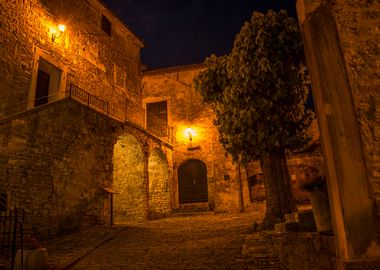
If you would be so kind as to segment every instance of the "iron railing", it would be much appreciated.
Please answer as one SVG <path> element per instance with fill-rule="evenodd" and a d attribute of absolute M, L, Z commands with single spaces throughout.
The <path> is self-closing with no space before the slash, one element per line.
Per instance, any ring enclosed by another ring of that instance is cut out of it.
<path fill-rule="evenodd" d="M 24 101 L 17 103 L 13 104 L 8 108 L 5 109 L 6 113 L 3 112 L 3 114 L 0 118 L 0 120 L 4 118 L 12 116 L 16 114 L 20 113 L 36 108 L 49 103 L 62 99 L 59 92 L 54 92 L 46 96 L 37 97 L 32 100 Z"/>
<path fill-rule="evenodd" d="M 139 126 L 144 128 L 145 118 L 145 112 L 144 108 L 132 100 L 128 98 L 126 98 L 126 107 L 125 120 L 128 121 L 129 121 Z"/>
<path fill-rule="evenodd" d="M 128 121 L 139 126 L 160 137 L 166 139 L 169 143 L 173 143 L 174 128 L 165 121 L 161 120 L 158 116 L 151 114 L 147 115 L 146 110 L 140 105 L 131 99 L 126 98 L 124 105 L 120 104 L 116 106 L 109 102 L 101 99 L 98 97 L 84 90 L 73 84 L 70 84 L 69 90 L 68 97 L 75 99 L 85 104 L 89 107 L 93 108 L 111 117 L 124 121 Z M 149 123 L 145 124 L 145 123 L 148 118 L 153 120 L 153 126 Z M 122 112 L 123 108 L 125 111 L 124 115 Z"/>
<path fill-rule="evenodd" d="M 23 228 L 24 212 L 19 210 L 7 200 L 7 199 L 4 195 L 0 194 L 0 209 L 1 207 L 0 216 L 0 253 L 5 259 L 10 260 L 11 264 L 11 269 L 14 269 L 16 254 L 17 249 L 20 249 L 20 265 L 23 270 L 23 256 L 24 232 Z"/>
<path fill-rule="evenodd" d="M 85 104 L 89 107 L 99 110 L 107 115 L 109 114 L 109 102 L 106 101 L 84 90 L 73 84 L 70 84 L 70 87 L 68 92 L 69 96 L 69 98 L 72 98 L 77 100 Z"/>
<path fill-rule="evenodd" d="M 173 143 L 173 132 L 174 128 L 167 123 L 167 121 L 163 120 L 159 117 L 157 115 L 148 113 L 146 123 L 147 123 L 146 128 L 148 131 L 152 133 L 158 135 L 156 136 L 167 138 L 168 142 Z"/>
<path fill-rule="evenodd" d="M 68 98 L 73 99 L 97 111 L 110 117 L 123 122 L 127 121 L 147 130 L 148 131 L 172 144 L 173 142 L 174 128 L 165 121 L 161 119 L 156 115 L 149 114 L 148 116 L 146 110 L 140 105 L 131 99 L 126 97 L 125 101 L 115 105 L 90 93 L 87 91 L 71 83 L 67 89 L 65 97 Z M 3 119 L 28 110 L 33 109 L 64 98 L 59 92 L 55 92 L 47 96 L 39 97 L 31 101 L 19 103 L 13 107 L 11 113 L 2 117 Z M 149 118 L 152 123 L 147 123 L 148 118 Z"/>

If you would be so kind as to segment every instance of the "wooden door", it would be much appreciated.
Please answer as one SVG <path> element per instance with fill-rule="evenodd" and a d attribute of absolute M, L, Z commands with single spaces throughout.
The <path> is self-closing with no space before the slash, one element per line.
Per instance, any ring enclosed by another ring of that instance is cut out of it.
<path fill-rule="evenodd" d="M 182 203 L 199 202 L 203 202 L 208 201 L 208 192 L 207 173 L 207 169 L 205 163 L 199 160 L 194 159 L 186 162 L 179 167 L 178 175 L 179 187 L 179 202 Z"/>

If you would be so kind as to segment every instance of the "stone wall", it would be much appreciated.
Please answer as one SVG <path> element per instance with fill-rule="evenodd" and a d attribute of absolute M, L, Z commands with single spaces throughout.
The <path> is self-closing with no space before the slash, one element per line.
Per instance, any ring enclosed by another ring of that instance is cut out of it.
<path fill-rule="evenodd" d="M 379 60 L 380 54 L 380 3 L 377 1 L 362 1 L 359 3 L 353 3 L 349 1 L 341 1 L 332 6 L 332 13 L 335 19 L 339 40 L 352 89 L 352 96 L 358 123 L 365 160 L 368 171 L 368 175 L 371 193 L 376 204 L 376 212 L 378 217 L 377 228 L 380 233 L 380 141 L 380 83 L 379 79 L 380 75 L 380 64 Z"/>
<path fill-rule="evenodd" d="M 285 233 L 271 234 L 267 236 L 271 238 L 273 245 L 274 252 L 279 258 L 281 269 L 286 270 L 302 270 L 306 269 L 313 270 L 330 270 L 335 269 L 335 255 L 334 236 L 328 236 L 320 235 L 317 233 L 293 233 Z"/>
<path fill-rule="evenodd" d="M 165 155 L 161 149 L 155 147 L 150 153 L 148 161 L 148 168 L 149 190 L 149 218 L 152 219 L 163 217 L 167 215 L 171 212 L 172 207 L 171 202 L 171 182 L 172 178 L 169 178 L 169 168 L 167 159 Z"/>
<path fill-rule="evenodd" d="M 175 136 L 173 161 L 174 165 L 173 192 L 174 199 L 173 203 L 176 208 L 180 207 L 178 199 L 178 168 L 187 161 L 193 159 L 197 159 L 203 161 L 207 167 L 208 191 L 208 202 L 210 209 L 220 212 L 240 211 L 243 207 L 250 207 L 250 201 L 246 174 L 244 170 L 238 166 L 232 162 L 231 158 L 227 155 L 218 141 L 218 133 L 212 122 L 214 115 L 212 109 L 208 106 L 202 103 L 200 95 L 196 93 L 193 84 L 193 79 L 199 71 L 205 68 L 201 65 L 188 66 L 149 71 L 144 73 L 142 81 L 143 89 L 143 103 L 146 107 L 146 103 L 167 100 L 168 108 L 168 116 L 169 124 L 175 128 Z M 195 131 L 191 143 L 184 131 L 190 127 Z"/>
<path fill-rule="evenodd" d="M 149 204 L 148 197 L 157 197 L 156 193 L 163 194 L 161 190 L 153 190 L 149 195 L 148 176 L 148 168 L 150 152 L 161 151 L 161 161 L 165 160 L 167 166 L 172 167 L 172 150 L 164 142 L 141 129 L 118 122 L 71 99 L 63 99 L 17 116 L 12 119 L 0 122 L 0 189 L 2 193 L 9 193 L 11 201 L 15 206 L 25 211 L 25 221 L 26 231 L 35 233 L 44 238 L 66 232 L 87 225 L 110 223 L 110 208 L 109 196 L 103 187 L 110 188 L 117 192 L 114 196 L 114 221 L 142 221 L 148 219 Z M 166 192 L 162 200 L 166 203 L 157 208 L 162 212 L 169 212 L 171 186 L 164 182 Z M 151 170 L 163 168 L 153 162 L 150 166 Z M 172 170 L 166 170 L 166 179 L 172 179 Z"/>
<path fill-rule="evenodd" d="M 287 155 L 287 164 L 291 180 L 294 199 L 299 203 L 308 203 L 310 200 L 309 193 L 300 189 L 300 184 L 307 182 L 311 180 L 309 176 L 311 169 L 316 169 L 320 174 L 325 175 L 325 172 L 320 142 L 320 136 L 316 120 L 314 120 L 309 130 L 308 134 L 311 139 L 309 143 L 305 146 L 303 150 L 297 152 L 291 153 Z M 250 190 L 250 196 L 252 201 L 260 201 L 265 200 L 265 193 L 264 182 L 262 172 L 258 161 L 254 161 L 249 163 L 246 170 L 248 178 Z"/>
<path fill-rule="evenodd" d="M 123 134 L 118 139 L 114 147 L 113 164 L 113 186 L 117 193 L 115 196 L 114 205 L 115 223 L 121 223 L 127 221 L 142 221 L 147 219 L 148 194 L 147 185 L 147 180 L 144 174 L 145 165 L 143 152 L 139 143 L 135 137 L 129 134 Z"/>
<path fill-rule="evenodd" d="M 19 208 L 25 211 L 25 225 L 28 231 L 32 231 L 44 238 L 78 228 L 82 225 L 93 225 L 103 222 L 103 216 L 109 213 L 103 213 L 103 193 L 98 184 L 110 185 L 112 177 L 112 166 L 113 146 L 116 140 L 116 130 L 121 129 L 123 125 L 90 110 L 74 101 L 63 100 L 53 104 L 46 105 L 36 112 L 30 113 L 0 125 L 0 177 L 1 189 L 11 193 L 11 201 Z"/>
<path fill-rule="evenodd" d="M 61 83 L 63 84 L 60 95 L 64 95 L 65 88 L 72 83 L 97 96 L 110 102 L 110 109 L 116 113 L 125 113 L 125 97 L 130 97 L 140 103 L 140 50 L 142 43 L 115 17 L 96 0 L 85 1 L 81 0 L 27 0 L 23 1 L 0 1 L 0 15 L 2 19 L 0 23 L 0 116 L 9 115 L 27 108 L 28 97 L 33 96 L 33 77 L 37 71 L 40 58 L 47 60 L 62 71 Z M 61 22 L 66 23 L 66 30 L 58 40 L 52 41 L 52 30 Z M 107 35 L 101 28 L 102 13 L 112 23 L 112 36 Z"/>

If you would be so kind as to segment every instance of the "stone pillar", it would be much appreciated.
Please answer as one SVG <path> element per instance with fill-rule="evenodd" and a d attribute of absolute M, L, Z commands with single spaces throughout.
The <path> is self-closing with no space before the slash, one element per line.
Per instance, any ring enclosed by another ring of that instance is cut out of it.
<path fill-rule="evenodd" d="M 362 138 L 358 121 L 353 92 L 354 85 L 345 61 L 344 53 L 342 49 L 341 32 L 337 25 L 336 17 L 333 11 L 334 5 L 341 5 L 348 1 L 297 0 L 297 10 L 305 47 L 307 63 L 311 77 L 313 94 L 322 142 L 325 164 L 327 172 L 329 194 L 338 260 L 337 265 L 338 269 L 356 269 L 354 264 L 359 263 L 359 265 L 370 258 L 380 257 L 380 250 L 376 233 L 373 204 L 374 199 L 369 187 L 369 175 L 365 158 L 365 150 L 362 143 Z M 376 264 L 377 260 L 370 261 Z M 351 7 L 356 4 L 350 3 Z M 355 43 L 355 39 L 350 41 Z"/>

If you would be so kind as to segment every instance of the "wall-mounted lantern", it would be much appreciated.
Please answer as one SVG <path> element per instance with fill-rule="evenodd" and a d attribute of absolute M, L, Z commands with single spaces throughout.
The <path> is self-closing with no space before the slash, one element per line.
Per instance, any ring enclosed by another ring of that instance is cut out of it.
<path fill-rule="evenodd" d="M 66 26 L 64 24 L 60 24 L 56 27 L 58 28 L 52 28 L 51 30 L 52 38 L 52 42 L 55 42 L 55 40 L 60 38 L 65 31 L 66 30 Z"/>
<path fill-rule="evenodd" d="M 187 148 L 188 151 L 191 151 L 200 150 L 200 146 L 198 145 L 193 145 L 193 138 L 197 135 L 195 131 L 191 128 L 189 127 L 184 130 L 184 134 L 185 138 L 188 138 L 189 142 Z"/>
<path fill-rule="evenodd" d="M 190 143 L 191 143 L 194 136 L 195 136 L 195 132 L 192 128 L 188 127 L 190 128 L 186 128 L 184 132 L 185 137 L 187 137 L 188 138 Z"/>

